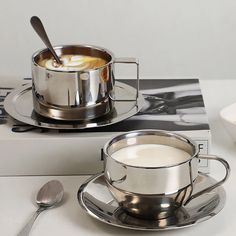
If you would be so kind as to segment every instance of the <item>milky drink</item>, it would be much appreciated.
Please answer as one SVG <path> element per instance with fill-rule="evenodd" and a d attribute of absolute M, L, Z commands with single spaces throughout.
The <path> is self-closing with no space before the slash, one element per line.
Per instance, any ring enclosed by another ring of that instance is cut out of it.
<path fill-rule="evenodd" d="M 117 160 L 118 161 L 127 165 L 143 167 L 160 167 L 174 165 L 181 163 L 190 159 L 190 154 L 180 149 L 170 146 L 158 144 L 141 144 L 139 145 L 127 146 L 118 150 L 111 155 L 113 159 Z"/>

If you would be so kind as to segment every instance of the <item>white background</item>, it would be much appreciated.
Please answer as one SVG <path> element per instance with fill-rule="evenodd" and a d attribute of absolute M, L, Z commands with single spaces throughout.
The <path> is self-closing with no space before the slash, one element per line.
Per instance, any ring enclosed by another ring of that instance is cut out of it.
<path fill-rule="evenodd" d="M 5 1 L 1 0 L 0 14 L 0 78 L 12 80 L 23 77 L 31 76 L 30 61 L 32 53 L 44 46 L 31 27 L 29 21 L 31 16 L 38 15 L 42 20 L 54 45 L 61 44 L 75 44 L 84 43 L 102 46 L 114 52 L 117 57 L 122 56 L 137 57 L 140 61 L 142 78 L 182 78 L 197 77 L 201 79 L 236 79 L 236 1 L 232 0 L 69 0 L 65 1 L 55 0 L 42 0 L 38 1 L 32 0 L 9 0 Z M 118 69 L 122 77 L 135 75 L 131 69 Z"/>

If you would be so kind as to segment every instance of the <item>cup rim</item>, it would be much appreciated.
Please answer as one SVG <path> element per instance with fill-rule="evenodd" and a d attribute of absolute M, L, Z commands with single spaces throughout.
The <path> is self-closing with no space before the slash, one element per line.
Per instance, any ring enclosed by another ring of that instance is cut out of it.
<path fill-rule="evenodd" d="M 161 169 L 175 167 L 192 161 L 199 153 L 199 149 L 195 142 L 189 138 L 184 135 L 181 134 L 181 135 L 174 132 L 164 130 L 152 129 L 143 129 L 141 130 L 135 130 L 126 132 L 115 136 L 107 142 L 106 142 L 104 146 L 103 151 L 105 155 L 105 158 L 109 157 L 110 158 L 115 162 L 121 165 L 133 168 L 144 169 Z M 136 134 L 152 134 L 156 133 L 163 134 L 167 136 L 174 137 L 184 142 L 189 144 L 194 148 L 194 152 L 187 160 L 174 164 L 162 166 L 154 166 L 156 167 L 148 166 L 137 166 L 124 163 L 115 159 L 110 155 L 109 156 L 108 150 L 109 146 L 110 146 L 117 141 L 121 140 L 128 135 L 132 137 Z"/>
<path fill-rule="evenodd" d="M 61 48 L 76 47 L 92 48 L 103 52 L 108 54 L 111 56 L 111 60 L 104 65 L 95 69 L 89 69 L 77 70 L 61 71 L 54 69 L 49 69 L 45 67 L 39 65 L 35 60 L 35 59 L 38 55 L 47 51 L 49 51 L 49 49 L 47 48 L 40 49 L 33 53 L 32 57 L 31 57 L 33 65 L 46 70 L 61 73 L 78 73 L 83 72 L 81 73 L 87 72 L 96 71 L 94 70 L 102 69 L 108 66 L 113 63 L 114 63 L 115 59 L 114 54 L 109 50 L 105 48 L 98 46 L 91 45 L 87 44 L 70 44 L 66 45 L 59 45 L 53 46 L 54 50 L 61 49 Z"/>

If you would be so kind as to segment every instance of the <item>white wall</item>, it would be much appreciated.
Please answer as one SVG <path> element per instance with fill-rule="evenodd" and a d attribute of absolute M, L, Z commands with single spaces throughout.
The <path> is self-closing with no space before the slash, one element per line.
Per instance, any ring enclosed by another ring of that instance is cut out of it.
<path fill-rule="evenodd" d="M 43 47 L 42 43 L 31 27 L 29 22 L 31 15 L 37 15 L 41 18 L 45 25 L 53 44 L 87 43 L 105 47 L 113 51 L 116 56 L 131 56 L 139 58 L 141 66 L 141 77 L 174 78 L 198 77 L 202 79 L 236 78 L 236 1 L 232 0 L 69 0 L 65 1 L 55 0 L 6 0 L 1 0 L 0 9 L 0 78 L 6 78 L 13 79 L 25 76 L 30 76 L 30 59 L 33 52 Z M 130 70 L 121 70 L 122 75 L 132 75 Z"/>

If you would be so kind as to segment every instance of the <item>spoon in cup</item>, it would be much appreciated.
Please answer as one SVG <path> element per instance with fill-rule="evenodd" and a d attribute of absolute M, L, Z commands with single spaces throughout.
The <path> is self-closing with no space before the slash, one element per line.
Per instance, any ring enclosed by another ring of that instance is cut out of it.
<path fill-rule="evenodd" d="M 64 190 L 62 184 L 57 180 L 52 180 L 43 185 L 39 191 L 36 198 L 36 202 L 39 207 L 37 211 L 34 214 L 29 221 L 20 232 L 17 236 L 25 236 L 29 235 L 31 229 L 33 225 L 33 224 L 41 212 L 48 209 L 53 207 L 59 203 L 60 203 L 62 199 L 64 194 Z"/>
<path fill-rule="evenodd" d="M 52 54 L 58 65 L 62 65 L 63 64 L 62 62 L 56 53 L 53 47 L 52 46 L 50 41 L 48 37 L 44 27 L 39 17 L 35 16 L 33 16 L 30 21 L 32 26 L 33 27 L 35 31 L 39 36 L 42 40 L 46 46 L 50 51 Z"/>

